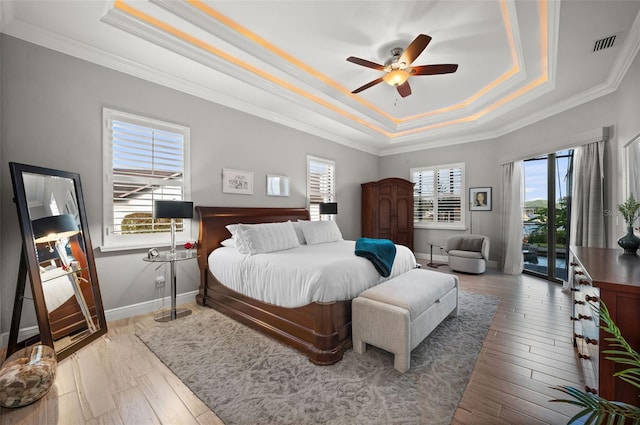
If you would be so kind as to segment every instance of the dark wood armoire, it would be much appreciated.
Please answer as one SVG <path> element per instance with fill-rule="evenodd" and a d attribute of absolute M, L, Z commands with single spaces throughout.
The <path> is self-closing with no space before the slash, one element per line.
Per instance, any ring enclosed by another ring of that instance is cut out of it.
<path fill-rule="evenodd" d="M 362 184 L 362 206 L 361 217 L 363 237 L 388 239 L 397 244 L 406 246 L 413 251 L 413 213 L 414 209 L 413 192 L 414 182 L 399 178 L 387 178 L 379 181 Z"/>

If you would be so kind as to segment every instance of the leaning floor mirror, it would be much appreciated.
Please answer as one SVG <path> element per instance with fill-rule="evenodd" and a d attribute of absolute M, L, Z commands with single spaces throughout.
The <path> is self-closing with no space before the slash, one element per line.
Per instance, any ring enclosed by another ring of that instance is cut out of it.
<path fill-rule="evenodd" d="M 19 268 L 12 320 L 7 350 L 7 357 L 20 348 L 39 342 L 54 348 L 59 361 L 106 333 L 107 329 L 92 249 L 79 174 L 75 173 L 10 162 L 10 169 L 23 244 Z M 19 337 L 30 334 L 21 328 L 27 273 L 29 278 L 39 333 L 18 341 Z"/>

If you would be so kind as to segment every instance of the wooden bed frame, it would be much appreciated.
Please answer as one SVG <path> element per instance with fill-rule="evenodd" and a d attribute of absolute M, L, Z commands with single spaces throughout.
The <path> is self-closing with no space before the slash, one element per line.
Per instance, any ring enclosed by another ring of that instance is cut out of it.
<path fill-rule="evenodd" d="M 198 263 L 200 271 L 200 281 L 199 294 L 195 297 L 198 304 L 211 307 L 233 318 L 273 337 L 304 353 L 314 364 L 327 365 L 338 362 L 346 349 L 351 347 L 351 300 L 322 303 L 315 302 L 299 308 L 284 308 L 261 302 L 238 293 L 222 285 L 210 272 L 208 266 L 208 256 L 215 249 L 219 247 L 221 242 L 231 236 L 225 226 L 229 224 L 242 223 L 248 224 L 256 223 L 294 221 L 300 219 L 309 220 L 309 212 L 302 208 L 256 208 L 210 207 L 195 206 L 199 215 Z"/>

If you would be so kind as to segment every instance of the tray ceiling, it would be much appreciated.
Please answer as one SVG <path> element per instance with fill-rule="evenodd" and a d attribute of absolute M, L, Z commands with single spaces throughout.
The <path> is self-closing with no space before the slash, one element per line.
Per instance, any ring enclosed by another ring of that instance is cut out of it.
<path fill-rule="evenodd" d="M 161 84 L 316 135 L 372 153 L 381 155 L 493 138 L 614 91 L 622 79 L 640 46 L 640 1 L 509 1 L 505 0 L 415 1 L 177 1 L 173 0 L 59 1 L 2 1 L 0 13 L 4 33 Z M 412 95 L 402 98 L 395 88 L 382 82 L 356 95 L 350 92 L 385 73 L 345 61 L 350 55 L 381 64 L 390 59 L 392 47 L 405 48 L 419 34 L 427 34 L 433 39 L 412 65 L 458 63 L 457 73 L 409 77 Z M 595 42 L 615 35 L 612 45 L 594 52 Z"/>

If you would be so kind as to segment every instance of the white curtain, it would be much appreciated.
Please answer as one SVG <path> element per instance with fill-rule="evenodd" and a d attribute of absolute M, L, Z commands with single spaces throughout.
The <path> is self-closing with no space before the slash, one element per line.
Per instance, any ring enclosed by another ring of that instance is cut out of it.
<path fill-rule="evenodd" d="M 502 191 L 501 195 L 502 209 L 501 225 L 504 250 L 503 257 L 503 273 L 516 275 L 522 273 L 523 269 L 523 255 L 522 251 L 523 231 L 523 219 L 522 221 L 524 193 L 522 171 L 522 161 L 502 165 Z"/>
<path fill-rule="evenodd" d="M 604 187 L 604 140 L 578 147 L 574 150 L 573 167 L 573 185 L 571 205 L 570 240 L 570 245 L 588 247 L 606 247 L 606 236 L 603 185 Z M 569 280 L 563 283 L 563 291 L 568 291 L 572 284 L 571 280 L 574 274 L 569 273 Z"/>
<path fill-rule="evenodd" d="M 600 141 L 578 147 L 574 150 L 573 177 L 573 189 L 571 205 L 571 217 L 570 244 L 585 247 L 606 247 L 604 199 L 603 187 L 604 183 L 604 171 L 603 167 L 604 153 L 604 142 Z"/>

